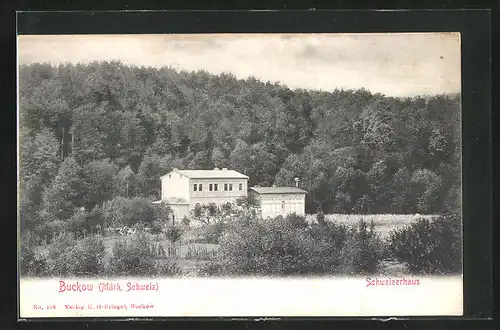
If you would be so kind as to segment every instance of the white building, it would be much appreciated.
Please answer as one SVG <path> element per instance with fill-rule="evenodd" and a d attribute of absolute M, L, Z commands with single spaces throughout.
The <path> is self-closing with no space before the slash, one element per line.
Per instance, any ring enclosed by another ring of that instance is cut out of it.
<path fill-rule="evenodd" d="M 212 170 L 181 170 L 175 169 L 161 177 L 161 200 L 170 206 L 174 213 L 174 220 L 181 220 L 183 217 L 188 216 L 189 212 L 195 208 L 196 204 L 205 205 L 212 203 L 220 205 L 230 202 L 235 202 L 238 198 L 247 196 L 248 186 L 247 188 L 248 176 L 233 170 L 215 168 Z"/>
<path fill-rule="evenodd" d="M 305 215 L 305 197 L 307 193 L 306 191 L 297 187 L 250 187 L 250 194 L 253 194 L 260 203 L 261 215 L 264 218 L 271 217 L 275 217 L 280 215 L 285 216 L 292 213 L 296 213 L 298 215 Z"/>

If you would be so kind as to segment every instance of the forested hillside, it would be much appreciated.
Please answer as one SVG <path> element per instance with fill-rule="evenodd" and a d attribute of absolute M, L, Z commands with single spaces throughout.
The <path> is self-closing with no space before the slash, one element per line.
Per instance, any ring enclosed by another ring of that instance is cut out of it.
<path fill-rule="evenodd" d="M 159 177 L 175 167 L 189 169 L 210 169 L 214 167 L 226 167 L 248 174 L 251 185 L 294 185 L 294 177 L 299 177 L 301 186 L 308 191 L 306 209 L 307 213 L 433 213 L 459 210 L 460 192 L 460 97 L 456 95 L 408 98 L 392 98 L 362 90 L 328 92 L 290 89 L 278 83 L 264 82 L 251 78 L 240 80 L 229 74 L 213 75 L 206 72 L 179 72 L 169 68 L 143 68 L 127 66 L 117 62 L 96 62 L 89 64 L 52 66 L 48 64 L 21 65 L 19 88 L 21 217 L 24 223 L 42 222 L 45 217 L 69 218 L 79 206 L 89 210 L 117 196 L 159 199 L 160 186 Z"/>

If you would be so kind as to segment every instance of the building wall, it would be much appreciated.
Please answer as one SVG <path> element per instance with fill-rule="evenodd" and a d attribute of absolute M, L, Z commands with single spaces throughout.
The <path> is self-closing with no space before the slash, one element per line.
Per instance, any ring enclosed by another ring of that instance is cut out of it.
<path fill-rule="evenodd" d="M 299 215 L 305 215 L 305 194 L 255 194 L 260 203 L 261 213 L 263 218 L 280 216 L 285 216 L 292 213 L 295 213 Z"/>
<path fill-rule="evenodd" d="M 184 217 L 188 217 L 189 215 L 189 205 L 187 204 L 169 204 L 174 214 L 174 216 L 173 220 L 175 224 L 179 224 L 182 220 Z"/>
<path fill-rule="evenodd" d="M 181 198 L 189 202 L 189 178 L 185 177 L 178 173 L 172 172 L 162 177 L 161 182 L 162 180 L 161 195 L 163 201 L 169 198 Z"/>
<path fill-rule="evenodd" d="M 189 186 L 189 191 L 190 197 L 189 199 L 190 209 L 193 209 L 197 203 L 203 205 L 207 205 L 211 203 L 215 203 L 219 205 L 229 202 L 234 202 L 241 197 L 247 196 L 247 179 L 190 179 Z M 217 191 L 214 190 L 214 185 L 218 184 Z M 197 184 L 197 191 L 194 191 L 194 185 Z M 199 185 L 202 184 L 202 191 L 199 191 Z M 209 190 L 210 184 L 212 184 L 212 191 Z M 226 184 L 228 190 L 224 190 Z M 230 185 L 232 185 L 232 191 L 230 190 Z M 238 188 L 241 183 L 241 190 Z"/>

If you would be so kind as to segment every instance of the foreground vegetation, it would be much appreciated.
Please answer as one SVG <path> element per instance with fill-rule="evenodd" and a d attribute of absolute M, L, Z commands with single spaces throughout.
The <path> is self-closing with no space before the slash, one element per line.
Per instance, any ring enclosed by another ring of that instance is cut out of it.
<path fill-rule="evenodd" d="M 366 222 L 361 215 L 350 223 L 320 216 L 313 222 L 294 214 L 284 217 L 261 219 L 256 217 L 255 208 L 249 205 L 234 205 L 230 208 L 222 209 L 205 208 L 180 224 L 164 226 L 155 231 L 141 222 L 136 223 L 131 234 L 120 234 L 108 228 L 100 233 L 89 233 L 80 237 L 69 228 L 53 234 L 53 238 L 42 242 L 35 232 L 29 231 L 23 233 L 21 247 L 21 275 L 26 276 L 79 276 L 83 277 L 104 276 L 272 276 L 345 275 L 352 276 L 388 272 L 387 264 L 400 264 L 406 274 L 457 274 L 461 272 L 461 226 L 459 217 L 451 215 L 428 217 L 417 217 L 403 225 L 393 227 L 385 238 L 378 232 L 374 221 Z M 197 226 L 190 222 L 198 222 Z"/>

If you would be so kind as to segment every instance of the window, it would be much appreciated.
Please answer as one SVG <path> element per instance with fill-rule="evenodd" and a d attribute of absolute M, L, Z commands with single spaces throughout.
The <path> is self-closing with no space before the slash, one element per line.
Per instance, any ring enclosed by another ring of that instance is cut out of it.
<path fill-rule="evenodd" d="M 243 184 L 241 183 L 239 183 L 239 190 L 241 191 L 243 187 Z"/>
<path fill-rule="evenodd" d="M 198 187 L 198 185 L 196 184 L 193 185 L 193 190 L 195 191 L 199 190 L 197 189 Z"/>
<path fill-rule="evenodd" d="M 218 184 L 214 184 L 214 191 L 217 191 L 218 189 Z"/>
<path fill-rule="evenodd" d="M 233 191 L 233 184 L 229 184 L 229 191 Z"/>
<path fill-rule="evenodd" d="M 202 184 L 198 184 L 198 191 L 202 191 Z"/>
<path fill-rule="evenodd" d="M 228 185 L 226 182 L 224 185 L 224 191 L 227 191 L 228 189 Z"/>
<path fill-rule="evenodd" d="M 213 184 L 209 184 L 209 191 L 213 191 Z"/>
<path fill-rule="evenodd" d="M 281 208 L 284 209 L 285 205 L 285 201 L 282 201 L 281 204 Z"/>

